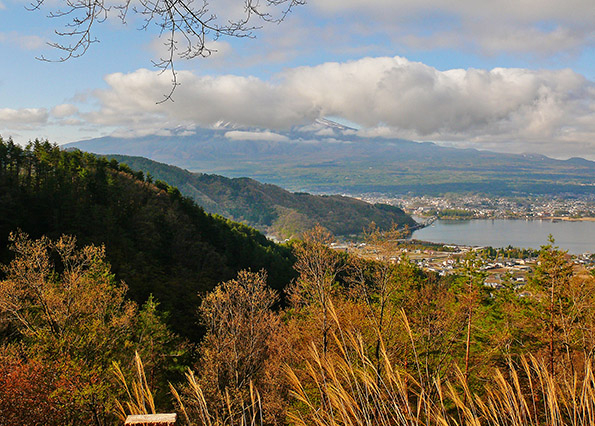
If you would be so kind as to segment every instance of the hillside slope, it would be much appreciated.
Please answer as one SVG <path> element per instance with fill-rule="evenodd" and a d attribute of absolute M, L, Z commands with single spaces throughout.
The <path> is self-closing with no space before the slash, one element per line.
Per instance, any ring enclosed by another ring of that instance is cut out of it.
<path fill-rule="evenodd" d="M 153 293 L 164 310 L 170 312 L 169 321 L 174 331 L 196 340 L 202 332 L 196 325 L 196 310 L 200 302 L 199 294 L 210 290 L 219 282 L 233 278 L 240 269 L 267 270 L 270 285 L 280 290 L 294 277 L 290 249 L 273 243 L 262 234 L 247 226 L 208 214 L 176 189 L 163 183 L 156 185 L 144 180 L 142 173 L 134 173 L 127 167 L 79 151 L 65 152 L 50 144 L 37 142 L 26 149 L 0 139 L 0 256 L 0 261 L 6 263 L 11 255 L 7 247 L 8 233 L 21 229 L 33 238 L 45 236 L 56 238 L 63 234 L 75 235 L 80 245 L 104 243 L 107 257 L 117 278 L 127 282 L 130 298 L 142 303 Z"/>
<path fill-rule="evenodd" d="M 196 173 L 149 160 L 145 158 L 115 155 L 111 155 L 107 158 L 113 158 L 128 165 L 133 169 L 142 171 L 179 188 L 183 194 L 190 197 L 206 210 L 252 226 L 262 231 L 280 238 L 290 238 L 318 224 L 322 225 L 338 236 L 358 235 L 373 221 L 380 229 L 389 229 L 394 223 L 401 228 L 415 226 L 415 221 L 398 207 L 378 204 L 374 205 L 352 198 L 338 195 L 326 196 L 313 195 L 306 193 L 292 193 L 272 184 L 264 184 L 248 178 L 240 178 L 230 179 L 222 176 Z"/>

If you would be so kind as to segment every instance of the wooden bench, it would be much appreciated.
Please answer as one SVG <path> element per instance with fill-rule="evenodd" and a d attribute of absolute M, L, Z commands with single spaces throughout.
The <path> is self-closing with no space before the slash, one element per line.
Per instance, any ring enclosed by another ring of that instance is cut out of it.
<path fill-rule="evenodd" d="M 136 415 L 129 415 L 126 420 L 124 424 L 125 426 L 129 425 L 146 426 L 171 426 L 175 425 L 177 416 L 175 413 L 168 413 L 166 414 L 158 414 Z"/>

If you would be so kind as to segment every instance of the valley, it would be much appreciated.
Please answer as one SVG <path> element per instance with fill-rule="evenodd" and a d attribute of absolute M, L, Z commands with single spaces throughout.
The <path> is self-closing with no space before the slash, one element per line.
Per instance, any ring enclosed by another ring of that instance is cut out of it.
<path fill-rule="evenodd" d="M 107 0 L 0 0 L 0 49 L 5 60 L 0 75 L 0 426 L 595 426 L 595 9 L 593 0 L 460 1 L 300 0 L 153 1 Z"/>
<path fill-rule="evenodd" d="M 196 419 L 233 414 L 234 425 L 247 420 L 244 407 L 257 404 L 278 425 L 294 424 L 286 419 L 332 413 L 317 402 L 304 409 L 302 402 L 312 395 L 323 404 L 327 394 L 349 380 L 357 380 L 353 389 L 364 389 L 364 395 L 344 395 L 348 401 L 363 400 L 368 408 L 370 394 L 378 398 L 376 406 L 390 415 L 395 410 L 384 403 L 403 395 L 429 395 L 411 407 L 408 398 L 400 398 L 399 413 L 424 405 L 438 408 L 431 422 L 455 425 L 443 415 L 451 404 L 466 396 L 456 392 L 438 400 L 430 391 L 440 382 L 448 389 L 473 387 L 481 398 L 492 395 L 490 378 L 513 357 L 521 363 L 525 353 L 538 354 L 532 371 L 546 371 L 548 383 L 584 363 L 582 341 L 592 345 L 592 330 L 584 328 L 595 314 L 593 256 L 569 254 L 550 243 L 537 250 L 436 243 L 405 238 L 411 217 L 396 206 L 338 197 L 294 193 L 249 179 L 195 173 L 142 158 L 98 156 L 37 141 L 25 148 L 0 140 L 1 237 L 5 242 L 0 251 L 5 277 L 0 282 L 0 412 L 11 415 L 9 425 L 17 425 L 22 411 L 37 424 L 90 424 L 101 415 L 101 425 L 118 425 L 116 404 L 128 404 L 125 413 L 150 412 L 145 405 L 137 410 L 128 383 L 162 409 L 179 411 L 191 425 Z M 402 219 L 401 227 L 368 227 L 364 242 L 338 241 L 320 225 L 283 244 L 277 244 L 258 231 L 201 207 L 194 201 L 248 218 L 290 208 L 311 219 L 329 220 L 330 225 L 360 220 L 369 224 L 374 214 Z M 565 300 L 582 301 L 580 315 L 588 319 L 571 325 L 572 340 L 562 333 L 545 333 L 535 317 L 550 318 L 551 306 L 542 304 L 552 293 L 552 279 L 556 279 L 556 319 L 573 313 L 563 309 Z M 377 380 L 404 383 L 394 371 L 409 378 L 405 387 L 378 392 Z M 569 343 L 559 352 L 546 351 L 559 341 Z M 25 400 L 10 390 L 27 389 L 31 397 Z M 50 423 L 40 420 L 39 408 L 51 413 Z M 469 365 L 469 376 L 461 380 L 460 365 Z M 453 205 L 435 204 L 436 211 L 448 212 Z M 329 377 L 338 379 L 331 387 L 322 384 Z M 566 354 L 579 361 L 567 367 Z M 423 369 L 426 379 L 413 379 Z M 461 199 L 482 204 L 481 198 Z M 423 199 L 431 205 L 438 199 Z M 543 398 L 542 394 L 521 397 Z"/>

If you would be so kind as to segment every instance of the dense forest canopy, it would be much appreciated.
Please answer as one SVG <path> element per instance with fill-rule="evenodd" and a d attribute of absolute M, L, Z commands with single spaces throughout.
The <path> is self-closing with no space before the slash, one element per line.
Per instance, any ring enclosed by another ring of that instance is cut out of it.
<path fill-rule="evenodd" d="M 105 245 L 107 258 L 117 278 L 126 282 L 129 287 L 129 296 L 141 304 L 153 293 L 165 311 L 171 312 L 170 320 L 173 330 L 197 340 L 201 333 L 195 326 L 194 312 L 199 301 L 198 294 L 209 291 L 221 280 L 232 279 L 240 269 L 267 270 L 269 285 L 280 290 L 293 276 L 290 250 L 269 241 L 261 234 L 253 229 L 218 216 L 209 215 L 188 198 L 183 197 L 177 189 L 164 183 L 147 181 L 142 172 L 133 172 L 128 166 L 76 150 L 67 152 L 47 142 L 36 141 L 23 148 L 10 141 L 0 141 L 0 260 L 7 262 L 11 255 L 7 247 L 9 233 L 20 229 L 34 238 L 45 236 L 55 239 L 64 234 L 76 236 L 80 244 Z"/>

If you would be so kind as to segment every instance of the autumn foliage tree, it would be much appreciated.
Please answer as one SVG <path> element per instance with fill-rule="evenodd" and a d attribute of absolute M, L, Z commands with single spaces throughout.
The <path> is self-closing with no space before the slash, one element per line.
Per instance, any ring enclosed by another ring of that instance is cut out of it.
<path fill-rule="evenodd" d="M 529 286 L 532 296 L 528 305 L 526 314 L 534 318 L 533 327 L 527 330 L 534 336 L 534 351 L 547 361 L 549 373 L 553 376 L 562 372 L 572 375 L 575 369 L 592 357 L 595 343 L 592 324 L 595 313 L 595 281 L 588 273 L 576 274 L 573 269 L 573 264 L 568 254 L 554 245 L 556 241 L 550 236 L 549 243 L 541 247 L 536 269 Z"/>
<path fill-rule="evenodd" d="M 55 372 L 35 360 L 25 360 L 11 353 L 4 348 L 0 356 L 0 424 L 5 425 L 40 426 L 59 426 L 67 423 L 68 419 L 67 412 L 67 404 L 51 395 L 58 385 Z"/>
<path fill-rule="evenodd" d="M 407 365 L 408 361 L 409 337 L 403 326 L 402 310 L 407 310 L 410 304 L 409 296 L 415 293 L 418 278 L 416 269 L 406 257 L 401 255 L 397 249 L 398 239 L 403 238 L 403 230 L 398 229 L 395 224 L 389 231 L 381 231 L 374 223 L 365 232 L 367 245 L 373 247 L 371 257 L 350 256 L 346 280 L 350 287 L 351 296 L 365 307 L 366 316 L 369 320 L 373 344 L 373 357 L 376 361 L 378 371 L 382 371 L 382 341 L 384 342 L 392 360 Z"/>
<path fill-rule="evenodd" d="M 206 398 L 213 408 L 212 415 L 217 419 L 227 418 L 232 422 L 242 417 L 244 409 L 251 404 L 251 388 L 258 390 L 262 396 L 262 402 L 266 424 L 279 424 L 285 407 L 281 395 L 280 380 L 282 376 L 281 366 L 286 350 L 283 346 L 281 323 L 278 314 L 271 310 L 278 299 L 277 293 L 266 284 L 266 272 L 240 271 L 236 279 L 223 282 L 204 298 L 199 310 L 201 319 L 207 330 L 201 349 L 201 359 L 198 376 Z"/>
<path fill-rule="evenodd" d="M 294 305 L 302 305 L 311 310 L 312 315 L 319 319 L 320 341 L 323 354 L 327 352 L 329 343 L 329 335 L 332 325 L 329 311 L 332 303 L 331 297 L 335 287 L 337 275 L 343 268 L 343 263 L 338 253 L 329 247 L 333 240 L 331 233 L 320 225 L 304 234 L 303 241 L 296 244 L 294 248 L 295 261 L 294 268 L 299 275 L 291 291 L 291 298 Z"/>
<path fill-rule="evenodd" d="M 91 245 L 78 249 L 75 238 L 64 236 L 55 242 L 45 238 L 31 241 L 25 233 L 15 233 L 10 238 L 15 257 L 4 269 L 6 276 L 0 283 L 0 315 L 8 331 L 7 347 L 12 348 L 9 369 L 1 372 L 9 376 L 19 371 L 32 382 L 37 373 L 45 379 L 36 385 L 34 394 L 42 400 L 51 401 L 68 420 L 64 423 L 80 423 L 103 425 L 110 421 L 111 405 L 116 392 L 110 366 L 113 361 L 128 362 L 137 345 L 140 329 L 151 334 L 160 328 L 154 325 L 160 321 L 151 310 L 139 311 L 135 303 L 125 299 L 126 287 L 116 282 L 105 259 L 104 248 Z M 155 333 L 160 344 L 153 347 L 155 351 L 162 351 L 164 341 L 170 337 Z M 28 409 L 37 410 L 33 403 Z M 146 323 L 139 324 L 139 317 Z M 21 415 L 29 415 L 26 409 Z"/>

